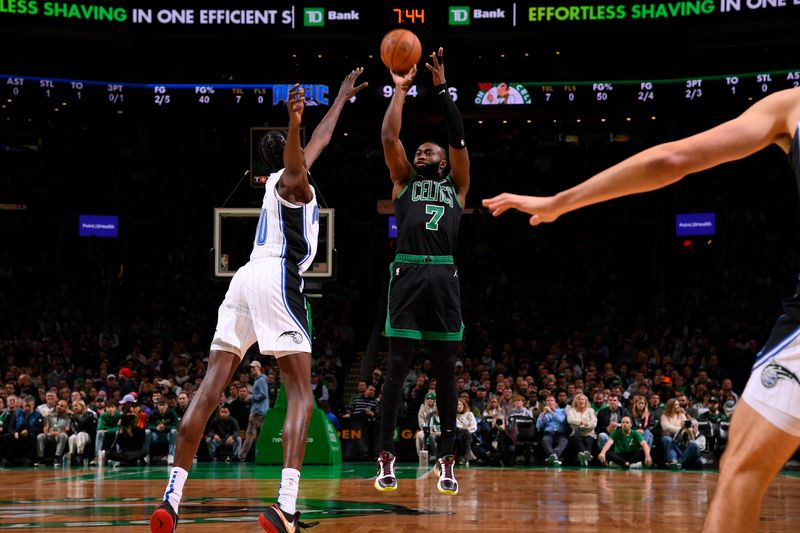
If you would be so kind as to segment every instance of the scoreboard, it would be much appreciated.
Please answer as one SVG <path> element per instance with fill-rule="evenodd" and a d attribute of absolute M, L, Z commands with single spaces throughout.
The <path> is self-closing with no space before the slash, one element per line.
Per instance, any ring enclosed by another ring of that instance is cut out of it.
<path fill-rule="evenodd" d="M 268 28 L 272 32 L 299 32 L 314 34 L 327 29 L 347 33 L 402 26 L 441 31 L 447 29 L 470 33 L 492 28 L 504 31 L 533 32 L 584 29 L 623 22 L 630 28 L 661 23 L 701 23 L 722 24 L 745 20 L 752 25 L 760 20 L 773 22 L 797 15 L 800 5 L 797 0 L 591 0 L 467 0 L 452 3 L 420 0 L 395 0 L 376 2 L 361 2 L 350 0 L 322 0 L 298 3 L 284 0 L 171 0 L 155 2 L 151 0 L 74 0 L 60 1 L 38 0 L 0 0 L 0 15 L 7 19 L 6 24 L 32 24 L 47 23 L 62 24 L 83 30 L 95 27 L 131 29 L 192 27 L 206 32 L 224 26 Z"/>
<path fill-rule="evenodd" d="M 753 101 L 776 91 L 800 86 L 800 67 L 792 69 L 666 79 L 631 80 L 537 81 L 467 79 L 462 74 L 460 84 L 449 86 L 450 94 L 462 110 L 489 115 L 496 109 L 514 109 L 514 113 L 523 115 L 547 108 L 592 107 L 619 105 L 646 109 L 648 104 L 689 102 L 732 103 Z M 136 83 L 117 81 L 84 80 L 0 74 L 0 110 L 16 109 L 62 113 L 73 110 L 122 113 L 127 109 L 168 110 L 174 108 L 194 110 L 268 109 L 281 105 L 286 100 L 291 83 L 224 84 L 214 83 L 170 83 L 164 82 Z M 303 83 L 309 106 L 328 107 L 335 96 L 338 80 L 319 79 L 319 83 Z M 390 85 L 383 85 L 352 98 L 353 105 L 368 106 L 391 98 L 394 88 Z M 429 83 L 420 82 L 412 87 L 408 94 L 410 100 L 423 98 L 432 90 Z"/>
<path fill-rule="evenodd" d="M 467 0 L 452 3 L 415 0 L 364 2 L 349 0 L 85 0 L 0 0 L 0 45 L 7 52 L 0 57 L 0 113 L 20 109 L 62 114 L 73 110 L 120 113 L 130 110 L 213 112 L 272 110 L 285 99 L 289 84 L 299 81 L 304 85 L 310 105 L 329 106 L 343 75 L 355 66 L 364 66 L 369 89 L 358 94 L 353 103 L 371 110 L 393 95 L 389 77 L 378 56 L 378 44 L 385 31 L 399 26 L 413 30 L 421 39 L 425 53 L 444 44 L 450 91 L 466 116 L 523 115 L 547 109 L 623 106 L 645 110 L 652 105 L 698 102 L 745 103 L 782 89 L 798 86 L 800 0 Z M 408 98 L 429 101 L 430 77 L 422 66 Z"/>

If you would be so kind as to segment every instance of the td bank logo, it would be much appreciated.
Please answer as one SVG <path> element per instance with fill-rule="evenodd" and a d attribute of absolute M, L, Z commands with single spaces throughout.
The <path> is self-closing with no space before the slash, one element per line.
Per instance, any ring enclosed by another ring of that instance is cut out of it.
<path fill-rule="evenodd" d="M 319 27 L 325 25 L 325 12 L 324 8 L 320 7 L 305 7 L 304 12 L 303 25 L 309 27 Z"/>
<path fill-rule="evenodd" d="M 449 6 L 449 25 L 470 25 L 470 6 Z"/>

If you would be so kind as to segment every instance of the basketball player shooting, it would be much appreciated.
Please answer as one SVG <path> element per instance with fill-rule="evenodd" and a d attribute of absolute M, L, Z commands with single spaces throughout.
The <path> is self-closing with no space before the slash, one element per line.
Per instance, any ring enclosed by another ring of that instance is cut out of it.
<path fill-rule="evenodd" d="M 389 338 L 389 358 L 386 379 L 382 389 L 381 430 L 381 450 L 378 457 L 378 472 L 373 486 L 380 491 L 397 490 L 397 480 L 394 470 L 395 454 L 393 438 L 404 379 L 410 368 L 414 341 L 427 341 L 431 348 L 434 372 L 437 382 L 437 402 L 440 412 L 442 433 L 438 459 L 439 477 L 436 489 L 447 495 L 458 494 L 458 484 L 455 478 L 453 453 L 457 399 L 454 372 L 453 342 L 462 340 L 463 329 L 458 272 L 454 260 L 459 223 L 470 182 L 469 158 L 465 145 L 461 116 L 447 89 L 442 58 L 444 49 L 440 48 L 430 56 L 431 63 L 425 65 L 432 74 L 436 94 L 442 106 L 449 144 L 449 156 L 441 146 L 433 142 L 425 142 L 418 147 L 411 163 L 399 138 L 404 101 L 416 74 L 416 64 L 404 75 L 392 71 L 395 91 L 382 123 L 381 139 L 392 184 L 392 200 L 395 206 L 398 225 L 397 254 L 390 268 L 388 311 L 384 334 Z"/>
<path fill-rule="evenodd" d="M 709 506 L 704 526 L 706 532 L 748 532 L 756 530 L 763 497 L 772 480 L 800 445 L 800 287 L 795 296 L 784 301 L 785 314 L 779 317 L 765 345 L 759 353 L 742 397 L 731 422 L 728 446 L 723 456 L 716 492 Z M 773 144 L 778 145 L 789 157 L 800 186 L 800 87 L 775 93 L 754 104 L 737 118 L 690 137 L 653 147 L 633 156 L 574 187 L 551 197 L 524 196 L 505 193 L 482 201 L 495 217 L 512 208 L 531 215 L 529 222 L 533 225 L 554 221 L 561 215 L 585 206 L 623 196 L 662 188 L 690 174 L 745 157 Z"/>
<path fill-rule="evenodd" d="M 290 90 L 288 104 L 289 126 L 286 138 L 278 131 L 268 132 L 260 143 L 261 156 L 272 172 L 266 183 L 261 213 L 249 262 L 235 273 L 218 313 L 218 321 L 209 357 L 208 371 L 181 422 L 174 463 L 162 501 L 150 517 L 151 533 L 168 533 L 176 530 L 183 487 L 207 421 L 217 405 L 218 399 L 240 364 L 245 353 L 257 340 L 261 354 L 277 357 L 288 406 L 282 435 L 283 453 L 283 468 L 277 503 L 260 515 L 258 520 L 263 530 L 272 533 L 293 533 L 299 527 L 304 527 L 296 508 L 300 471 L 306 447 L 307 430 L 313 406 L 310 378 L 311 333 L 308 326 L 307 311 L 301 275 L 310 265 L 316 253 L 318 230 L 318 207 L 314 188 L 309 184 L 308 171 L 329 141 L 345 102 L 368 85 L 354 85 L 363 68 L 357 68 L 345 78 L 330 109 L 315 130 L 304 152 L 300 142 L 300 125 L 305 104 L 303 89 L 296 85 Z"/>

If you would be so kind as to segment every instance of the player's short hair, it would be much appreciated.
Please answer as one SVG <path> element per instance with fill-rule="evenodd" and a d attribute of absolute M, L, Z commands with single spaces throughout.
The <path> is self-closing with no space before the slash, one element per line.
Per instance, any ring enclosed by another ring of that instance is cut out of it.
<path fill-rule="evenodd" d="M 271 130 L 262 136 L 259 142 L 259 153 L 263 161 L 267 166 L 270 172 L 274 172 L 283 167 L 283 155 L 284 147 L 286 143 L 286 139 L 282 132 L 278 130 Z"/>

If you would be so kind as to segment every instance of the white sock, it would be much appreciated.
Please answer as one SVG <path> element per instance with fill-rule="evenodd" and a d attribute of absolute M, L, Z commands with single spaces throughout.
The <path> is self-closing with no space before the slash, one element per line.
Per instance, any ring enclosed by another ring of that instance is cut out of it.
<path fill-rule="evenodd" d="M 167 487 L 163 499 L 169 501 L 173 508 L 176 514 L 178 513 L 183 487 L 188 477 L 188 472 L 180 467 L 174 467 L 171 470 Z"/>
<path fill-rule="evenodd" d="M 283 468 L 282 473 L 281 482 L 279 487 L 278 498 L 278 502 L 281 508 L 286 514 L 293 515 L 296 511 L 296 501 L 299 487 L 300 471 L 290 468 Z"/>

